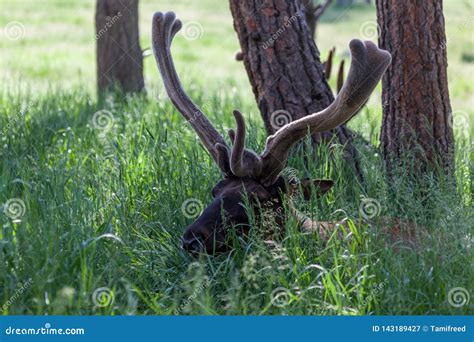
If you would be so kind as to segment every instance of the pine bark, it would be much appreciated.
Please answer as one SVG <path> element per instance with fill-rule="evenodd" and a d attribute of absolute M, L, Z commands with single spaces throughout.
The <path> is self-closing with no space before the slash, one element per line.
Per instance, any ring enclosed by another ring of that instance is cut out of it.
<path fill-rule="evenodd" d="M 287 111 L 291 116 L 292 121 L 324 109 L 335 99 L 324 75 L 319 52 L 312 37 L 305 19 L 305 13 L 301 0 L 230 0 L 230 7 L 234 20 L 234 27 L 239 39 L 242 51 L 244 64 L 251 83 L 256 100 L 268 134 L 273 134 L 279 128 L 272 123 L 272 114 L 278 111 Z M 351 145 L 352 133 L 344 126 L 340 126 L 333 131 L 313 135 L 313 140 L 316 145 L 323 139 L 328 140 L 336 135 L 340 143 L 346 146 L 345 156 L 353 166 L 357 175 L 362 179 L 362 175 L 355 148 Z"/>
<path fill-rule="evenodd" d="M 138 11 L 138 0 L 97 0 L 95 22 L 96 30 L 97 52 L 97 82 L 99 92 L 118 86 L 123 92 L 136 92 L 140 91 L 144 88 L 142 51 L 139 42 Z"/>
<path fill-rule="evenodd" d="M 452 169 L 454 161 L 454 142 L 452 126 L 452 118 L 448 87 L 445 25 L 441 0 L 436 1 L 426 0 L 409 1 L 387 0 L 377 0 L 377 18 L 380 29 L 379 44 L 381 48 L 389 51 L 392 55 L 392 63 L 382 80 L 383 121 L 381 132 L 381 147 L 389 170 L 399 163 L 402 157 L 411 157 L 415 173 L 431 170 L 434 166 L 442 165 L 447 173 Z"/>

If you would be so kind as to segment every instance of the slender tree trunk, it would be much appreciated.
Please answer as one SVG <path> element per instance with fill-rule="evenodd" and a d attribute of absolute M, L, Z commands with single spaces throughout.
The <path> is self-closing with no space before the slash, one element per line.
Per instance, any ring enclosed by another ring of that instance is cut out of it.
<path fill-rule="evenodd" d="M 124 92 L 135 92 L 140 91 L 144 88 L 142 51 L 139 44 L 138 13 L 138 0 L 97 0 L 95 24 L 96 28 L 97 52 L 97 79 L 99 92 L 118 85 Z"/>
<path fill-rule="evenodd" d="M 391 0 L 377 0 L 377 16 L 380 29 L 379 46 L 391 52 L 393 61 L 383 78 L 383 91 L 382 98 L 384 106 L 381 140 L 381 146 L 389 171 L 404 156 L 414 157 L 414 172 L 430 170 L 435 165 L 442 165 L 447 172 L 452 169 L 454 147 L 451 111 L 448 88 L 445 26 L 441 0 L 434 1 L 430 0 L 405 1 Z"/>
<path fill-rule="evenodd" d="M 318 21 L 321 16 L 332 2 L 332 0 L 325 0 L 318 4 L 315 3 L 314 0 L 302 0 L 303 5 L 305 14 L 305 18 L 310 32 L 313 39 L 316 37 L 316 30 Z"/>
<path fill-rule="evenodd" d="M 234 26 L 238 36 L 242 50 L 243 60 L 268 134 L 272 134 L 279 129 L 281 125 L 289 121 L 295 120 L 323 109 L 330 105 L 334 98 L 333 94 L 325 78 L 319 52 L 311 36 L 305 17 L 303 6 L 301 0 L 230 0 L 230 6 L 234 21 Z M 356 155 L 356 151 L 351 143 L 352 135 L 343 125 L 331 132 L 325 132 L 312 136 L 315 144 L 319 143 L 321 138 L 330 139 L 336 134 L 340 142 L 346 146 L 345 157 L 351 161 L 357 175 L 362 179 L 362 173 Z"/>
<path fill-rule="evenodd" d="M 316 23 L 315 6 L 313 0 L 302 0 L 302 1 L 304 8 L 305 13 L 305 17 L 309 30 L 310 33 L 313 39 L 315 38 L 316 30 Z"/>

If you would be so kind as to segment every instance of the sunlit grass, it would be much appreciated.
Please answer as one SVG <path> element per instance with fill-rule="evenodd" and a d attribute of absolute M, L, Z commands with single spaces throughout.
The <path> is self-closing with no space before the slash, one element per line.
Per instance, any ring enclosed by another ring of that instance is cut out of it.
<path fill-rule="evenodd" d="M 0 289 L 2 302 L 8 302 L 22 282 L 32 277 L 33 282 L 17 301 L 3 311 L 7 314 L 44 313 L 171 314 L 175 312 L 197 314 L 397 314 L 464 313 L 468 308 L 456 309 L 448 305 L 445 294 L 454 286 L 472 287 L 470 236 L 472 217 L 472 166 L 469 162 L 469 144 L 466 138 L 458 138 L 457 160 L 457 193 L 430 180 L 415 182 L 398 179 L 394 190 L 386 185 L 381 160 L 375 149 L 365 151 L 362 159 L 367 181 L 365 188 L 359 186 L 351 170 L 341 159 L 337 148 L 321 147 L 318 162 L 305 167 L 302 159 L 294 158 L 289 162 L 298 172 L 298 177 L 331 178 L 337 185 L 327 196 L 307 203 L 298 200 L 298 207 L 310 217 L 326 221 L 349 219 L 351 230 L 334 235 L 327 245 L 317 236 L 300 233 L 294 220 L 289 219 L 284 240 L 268 243 L 256 230 L 250 241 L 237 243 L 237 249 L 230 254 L 193 260 L 179 248 L 179 239 L 184 227 L 192 221 L 183 215 L 180 207 L 187 198 L 195 198 L 204 204 L 210 200 L 210 190 L 219 177 L 217 170 L 189 127 L 167 101 L 156 102 L 141 96 L 124 99 L 112 96 L 102 103 L 95 103 L 87 93 L 57 91 L 30 102 L 27 96 L 19 99 L 4 92 L 1 116 L 2 142 L 0 153 L 0 199 L 20 198 L 26 205 L 26 213 L 16 221 L 1 214 Z M 361 219 L 359 208 L 363 197 L 375 198 L 381 205 L 380 215 L 403 218 L 427 228 L 430 238 L 423 241 L 419 251 L 391 246 L 377 219 L 367 223 Z M 230 115 L 221 116 L 215 113 L 230 113 L 235 104 L 242 101 L 233 95 L 217 96 L 205 100 L 212 119 L 228 127 L 232 125 Z M 114 305 L 98 309 L 92 301 L 93 290 L 106 286 L 114 292 Z M 93 114 L 102 109 L 108 110 L 114 118 L 105 130 L 95 128 Z M 250 141 L 256 149 L 264 143 L 263 131 L 252 130 Z M 422 206 L 415 195 L 425 189 L 428 198 Z M 285 302 L 281 307 L 271 303 L 272 293 Z M 28 105 L 19 119 L 17 115 L 22 103 Z M 195 89 L 193 98 L 206 97 Z"/>

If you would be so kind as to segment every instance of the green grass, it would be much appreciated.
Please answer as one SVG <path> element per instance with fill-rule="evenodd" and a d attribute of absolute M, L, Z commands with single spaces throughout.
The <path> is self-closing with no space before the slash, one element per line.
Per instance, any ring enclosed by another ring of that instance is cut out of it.
<path fill-rule="evenodd" d="M 298 177 L 332 178 L 337 184 L 325 198 L 297 202 L 298 209 L 324 222 L 348 218 L 351 231 L 333 236 L 327 245 L 316 235 L 301 234 L 292 220 L 287 223 L 285 239 L 268 243 L 255 230 L 250 240 L 226 255 L 193 259 L 179 248 L 179 239 L 185 226 L 193 221 L 182 214 L 182 203 L 192 197 L 205 205 L 220 174 L 192 132 L 167 99 L 154 99 L 161 90 L 157 70 L 150 57 L 145 61 L 148 95 L 123 98 L 113 94 L 100 103 L 94 96 L 93 1 L 41 1 L 1 1 L 0 27 L 15 19 L 24 23 L 27 34 L 19 41 L 2 40 L 2 77 L 6 84 L 0 93 L 0 204 L 17 197 L 26 205 L 24 213 L 14 220 L 0 211 L 0 306 L 4 314 L 287 314 L 472 314 L 472 305 L 456 308 L 448 303 L 447 294 L 454 287 L 473 288 L 472 259 L 473 185 L 472 126 L 456 124 L 456 189 L 451 188 L 451 179 L 409 179 L 400 175 L 388 186 L 377 149 L 360 147 L 367 183 L 361 187 L 335 147 L 322 146 L 318 153 L 318 162 L 305 167 L 301 158 L 294 157 L 289 164 L 298 170 Z M 202 1 L 196 10 L 192 2 L 141 1 L 142 48 L 148 43 L 152 11 L 174 9 L 182 19 L 199 21 L 204 29 L 203 38 L 191 42 L 177 37 L 174 48 L 178 68 L 193 99 L 206 111 L 221 132 L 234 125 L 230 114 L 235 107 L 244 111 L 250 121 L 250 145 L 260 151 L 264 143 L 264 133 L 243 66 L 232 59 L 238 47 L 226 1 Z M 472 120 L 472 65 L 461 60 L 462 52 L 472 52 L 471 17 L 463 2 L 446 2 L 447 31 L 454 36 L 448 48 L 452 109 L 461 111 L 455 123 Z M 357 6 L 348 12 L 333 8 L 318 30 L 322 52 L 335 43 L 342 54 L 349 38 L 358 36 L 360 24 L 375 17 L 372 7 Z M 425 227 L 429 236 L 422 239 L 419 251 L 391 244 L 379 227 L 382 216 L 399 217 Z M 378 94 L 372 96 L 366 109 L 350 125 L 377 144 L 381 112 Z M 359 210 L 363 198 L 374 198 L 382 205 L 380 214 L 365 224 Z M 95 290 L 105 287 L 112 291 L 114 302 L 101 308 L 92 299 Z M 98 129 L 93 121 L 94 112 L 107 109 L 114 119 L 108 129 Z M 467 20 L 471 31 L 458 29 Z"/>

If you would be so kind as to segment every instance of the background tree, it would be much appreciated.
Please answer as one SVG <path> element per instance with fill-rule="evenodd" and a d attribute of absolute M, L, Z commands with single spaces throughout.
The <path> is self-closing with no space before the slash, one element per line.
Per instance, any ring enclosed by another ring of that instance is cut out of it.
<path fill-rule="evenodd" d="M 322 3 L 317 3 L 313 0 L 302 0 L 304 6 L 305 12 L 305 17 L 311 34 L 314 40 L 316 33 L 317 22 L 332 2 L 332 0 L 324 0 L 320 2 Z"/>
<path fill-rule="evenodd" d="M 142 51 L 139 42 L 138 13 L 138 0 L 97 0 L 95 21 L 97 46 L 97 80 L 99 92 L 118 85 L 124 92 L 132 92 L 141 91 L 144 87 Z"/>
<path fill-rule="evenodd" d="M 264 2 L 257 0 L 230 0 L 230 6 L 234 22 L 234 26 L 240 42 L 244 64 L 248 74 L 258 106 L 268 134 L 272 134 L 285 123 L 324 109 L 334 100 L 333 94 L 324 76 L 323 67 L 320 60 L 320 55 L 304 17 L 304 8 L 301 0 L 273 0 Z M 313 136 L 313 140 L 316 145 L 323 139 L 329 139 L 336 135 L 340 143 L 346 147 L 345 156 L 353 166 L 357 175 L 362 179 L 362 173 L 358 162 L 355 148 L 351 145 L 352 133 L 344 126 L 339 126 L 336 130 L 319 134 Z"/>
<path fill-rule="evenodd" d="M 447 66 L 445 24 L 443 14 L 442 1 L 421 0 L 417 1 L 377 0 L 377 17 L 380 28 L 379 46 L 392 54 L 392 63 L 383 78 L 383 120 L 381 134 L 381 145 L 389 170 L 405 152 L 415 158 L 416 171 L 424 171 L 439 163 L 448 171 L 453 165 L 453 152 L 454 148 L 451 111 L 447 79 Z"/>

